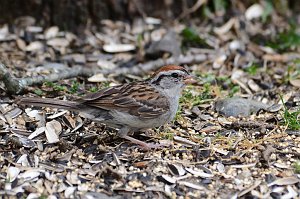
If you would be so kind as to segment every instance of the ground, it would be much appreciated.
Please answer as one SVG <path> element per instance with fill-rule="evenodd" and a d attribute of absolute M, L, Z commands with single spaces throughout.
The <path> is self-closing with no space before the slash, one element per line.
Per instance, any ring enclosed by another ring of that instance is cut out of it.
<path fill-rule="evenodd" d="M 0 53 L 1 61 L 12 75 L 17 78 L 13 81 L 27 80 L 20 90 L 8 90 L 8 84 L 1 85 L 0 142 L 0 195 L 6 198 L 187 198 L 299 198 L 300 148 L 300 93 L 299 30 L 285 18 L 273 13 L 267 13 L 267 19 L 252 17 L 249 13 L 222 21 L 207 19 L 202 22 L 195 20 L 192 26 L 177 22 L 167 28 L 157 19 L 149 18 L 146 24 L 141 18 L 133 24 L 104 20 L 102 29 L 98 31 L 86 30 L 84 35 L 78 35 L 52 27 L 45 29 L 38 26 L 19 27 L 13 24 L 0 26 Z M 132 136 L 146 142 L 162 143 L 168 146 L 148 151 L 143 150 L 138 146 L 118 137 L 115 130 L 84 118 L 77 113 L 58 109 L 22 106 L 17 103 L 18 99 L 27 96 L 71 100 L 77 99 L 83 95 L 105 87 L 127 82 L 145 79 L 157 68 L 172 61 L 176 64 L 184 65 L 199 78 L 197 83 L 186 88 L 180 101 L 180 107 L 174 121 L 162 127 L 143 132 L 137 132 Z M 230 99 L 229 112 L 224 112 L 224 100 Z M 44 77 L 38 85 L 27 83 L 39 79 L 33 76 Z M 237 100 L 233 96 L 248 99 L 245 101 Z M 56 74 L 54 79 L 48 79 L 50 74 Z M 67 73 L 70 77 L 66 78 L 59 76 Z M 222 102 L 222 106 L 217 106 L 217 102 Z"/>

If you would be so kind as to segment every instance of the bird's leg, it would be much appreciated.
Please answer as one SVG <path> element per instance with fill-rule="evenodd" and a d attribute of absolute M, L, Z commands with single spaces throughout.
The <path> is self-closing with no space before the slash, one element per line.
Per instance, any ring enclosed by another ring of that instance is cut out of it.
<path fill-rule="evenodd" d="M 163 146 L 159 144 L 147 143 L 142 141 L 134 138 L 130 136 L 128 136 L 128 132 L 131 130 L 127 127 L 122 127 L 119 131 L 118 133 L 120 137 L 126 139 L 135 144 L 137 144 L 141 147 L 146 150 L 150 150 L 150 149 L 162 147 Z"/>

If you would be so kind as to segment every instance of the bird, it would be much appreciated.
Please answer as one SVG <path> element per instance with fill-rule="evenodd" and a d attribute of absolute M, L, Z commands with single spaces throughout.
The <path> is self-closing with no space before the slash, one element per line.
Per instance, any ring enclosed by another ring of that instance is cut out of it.
<path fill-rule="evenodd" d="M 166 65 L 157 70 L 151 77 L 145 80 L 122 84 L 102 89 L 94 93 L 91 93 L 75 101 L 68 101 L 49 98 L 26 97 L 19 100 L 18 104 L 23 105 L 30 105 L 40 107 L 45 107 L 56 108 L 79 112 L 81 116 L 96 122 L 101 123 L 118 130 L 118 136 L 140 146 L 142 148 L 148 150 L 153 148 L 157 148 L 158 144 L 149 143 L 139 140 L 128 135 L 128 134 L 162 126 L 167 123 L 173 120 L 179 107 L 179 100 L 186 85 L 196 82 L 194 76 L 189 73 L 184 67 L 176 65 Z"/>

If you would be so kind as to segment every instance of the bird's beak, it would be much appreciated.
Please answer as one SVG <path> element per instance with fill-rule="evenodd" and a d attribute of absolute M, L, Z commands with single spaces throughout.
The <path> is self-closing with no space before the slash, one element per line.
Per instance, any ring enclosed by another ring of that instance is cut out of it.
<path fill-rule="evenodd" d="M 193 75 L 189 75 L 184 78 L 184 83 L 187 84 L 193 84 L 197 83 L 197 80 L 195 80 L 199 78 Z"/>

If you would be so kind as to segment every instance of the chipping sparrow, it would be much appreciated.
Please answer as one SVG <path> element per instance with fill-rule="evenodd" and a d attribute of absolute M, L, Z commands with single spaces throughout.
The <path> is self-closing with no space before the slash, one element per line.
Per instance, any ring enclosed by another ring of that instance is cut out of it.
<path fill-rule="evenodd" d="M 18 102 L 21 104 L 45 107 L 49 107 L 65 109 L 79 112 L 84 117 L 92 120 L 96 122 L 103 123 L 111 127 L 119 129 L 118 133 L 120 137 L 124 138 L 147 149 L 156 147 L 156 145 L 149 144 L 128 136 L 128 133 L 161 126 L 171 121 L 176 114 L 178 108 L 181 92 L 186 84 L 192 82 L 193 78 L 183 67 L 174 65 L 169 65 L 163 67 L 159 70 L 149 79 L 144 81 L 128 83 L 103 89 L 95 93 L 88 94 L 88 95 L 77 101 L 67 101 L 45 98 L 23 98 Z"/>

